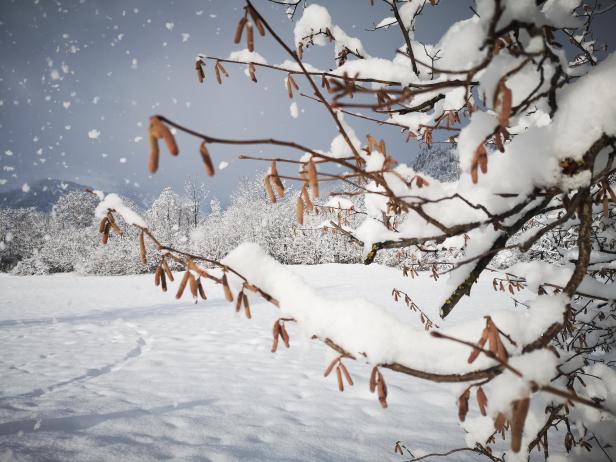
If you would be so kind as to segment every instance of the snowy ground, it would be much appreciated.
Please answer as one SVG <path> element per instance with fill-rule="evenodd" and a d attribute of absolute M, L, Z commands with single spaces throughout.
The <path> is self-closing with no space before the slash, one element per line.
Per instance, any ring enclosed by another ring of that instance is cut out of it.
<path fill-rule="evenodd" d="M 351 362 L 347 363 L 356 385 L 339 394 L 335 378 L 321 376 L 332 354 L 319 343 L 303 344 L 290 325 L 292 349 L 270 353 L 272 325 L 277 314 L 273 308 L 252 298 L 253 320 L 235 315 L 219 289 L 207 285 L 208 302 L 175 301 L 174 284 L 166 294 L 154 287 L 152 276 L 88 277 L 67 274 L 42 277 L 0 276 L 0 460 L 141 460 L 164 459 L 228 461 L 241 460 L 282 461 L 404 460 L 392 452 L 395 441 L 401 440 L 419 456 L 424 451 L 439 451 L 464 445 L 464 435 L 456 421 L 455 395 L 448 388 L 385 370 L 390 393 L 388 410 L 383 410 L 368 389 L 369 366 Z M 404 290 L 439 323 L 435 301 L 441 298 L 438 287 L 429 277 L 412 280 L 389 268 L 355 265 L 326 265 L 295 268 L 308 282 L 330 296 L 360 295 L 391 309 L 419 327 L 418 316 L 390 297 L 393 286 Z M 471 308 L 466 302 L 457 307 L 448 324 L 503 306 L 503 298 L 496 298 L 487 279 L 476 288 L 480 303 Z M 454 460 L 473 460 L 470 454 L 458 453 Z"/>

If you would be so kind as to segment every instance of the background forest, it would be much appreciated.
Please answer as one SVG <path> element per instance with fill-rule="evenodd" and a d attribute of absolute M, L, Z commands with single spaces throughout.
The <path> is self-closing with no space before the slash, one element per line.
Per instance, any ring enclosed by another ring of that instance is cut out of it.
<path fill-rule="evenodd" d="M 227 208 L 211 195 L 205 184 L 188 181 L 183 192 L 165 188 L 143 213 L 152 229 L 165 242 L 173 242 L 183 250 L 220 259 L 243 242 L 257 242 L 271 255 L 284 264 L 356 263 L 362 262 L 362 248 L 342 231 L 356 226 L 365 214 L 362 199 L 325 198 L 300 226 L 295 219 L 295 201 L 292 194 L 272 205 L 263 189 L 260 174 L 255 179 L 245 179 L 231 197 Z M 152 251 L 147 266 L 138 259 L 137 230 L 125 226 L 126 234 L 121 237 L 112 236 L 107 246 L 97 245 L 100 238 L 94 212 L 99 199 L 87 191 L 72 191 L 59 197 L 50 213 L 33 208 L 0 208 L 0 270 L 22 275 L 43 274 L 74 271 L 83 274 L 117 275 L 153 272 L 157 264 Z M 456 153 L 447 146 L 436 145 L 422 149 L 415 162 L 415 168 L 429 176 L 444 181 L 454 181 L 459 175 Z M 410 257 L 397 251 L 381 253 L 378 262 L 398 267 L 409 258 L 419 258 L 419 252 Z M 133 201 L 123 198 L 133 208 L 140 209 Z"/>

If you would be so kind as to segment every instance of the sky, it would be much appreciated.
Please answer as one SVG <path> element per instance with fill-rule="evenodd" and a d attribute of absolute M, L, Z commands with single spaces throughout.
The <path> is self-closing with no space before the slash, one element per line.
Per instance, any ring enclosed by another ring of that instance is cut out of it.
<path fill-rule="evenodd" d="M 206 177 L 198 152 L 198 140 L 179 134 L 180 155 L 178 159 L 163 154 L 158 174 L 147 173 L 147 129 L 149 116 L 160 113 L 182 124 L 213 136 L 234 138 L 269 137 L 291 140 L 325 151 L 337 132 L 322 105 L 296 95 L 299 115 L 293 119 L 281 72 L 257 70 L 258 84 L 248 81 L 243 66 L 225 65 L 231 77 L 219 86 L 215 80 L 211 63 L 206 68 L 206 82 L 199 85 L 193 66 L 197 53 L 226 58 L 233 51 L 245 46 L 233 44 L 233 35 L 244 4 L 241 0 L 0 0 L 0 191 L 18 188 L 37 179 L 54 178 L 69 180 L 107 191 L 139 191 L 145 195 L 157 195 L 165 185 L 181 191 L 187 178 L 205 183 L 210 192 L 224 202 L 242 177 L 252 176 L 267 165 L 236 159 L 240 154 L 290 154 L 279 149 L 212 146 L 210 150 L 216 165 L 223 161 L 230 165 L 211 178 Z M 399 29 L 368 31 L 374 24 L 391 15 L 385 2 L 365 0 L 306 0 L 326 6 L 335 22 L 350 35 L 359 37 L 370 55 L 390 58 L 403 41 Z M 472 0 L 442 0 L 437 8 L 427 7 L 418 23 L 416 39 L 435 44 L 453 21 L 471 16 Z M 397 159 L 410 162 L 417 153 L 417 143 L 404 144 L 404 138 L 395 127 L 377 127 L 367 122 L 349 121 L 362 139 L 367 133 L 386 138 Z M 256 6 L 288 44 L 293 45 L 293 23 L 285 13 L 285 8 L 265 0 L 255 0 Z M 271 63 L 280 63 L 288 58 L 270 36 L 256 38 L 256 50 Z M 307 50 L 304 60 L 321 68 L 334 68 L 333 46 Z M 302 91 L 309 91 L 305 80 L 297 79 Z M 608 31 L 607 25 L 598 24 L 600 30 Z"/>

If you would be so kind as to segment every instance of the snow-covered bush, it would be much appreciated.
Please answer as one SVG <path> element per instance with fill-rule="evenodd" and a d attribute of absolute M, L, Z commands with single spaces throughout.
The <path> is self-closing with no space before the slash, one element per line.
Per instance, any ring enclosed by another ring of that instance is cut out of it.
<path fill-rule="evenodd" d="M 61 224 L 57 223 L 51 227 L 48 237 L 36 254 L 28 259 L 21 262 L 15 270 L 15 274 L 28 274 L 27 269 L 30 265 L 33 269 L 40 268 L 46 268 L 48 273 L 52 273 L 78 271 L 89 259 L 97 241 L 96 237 L 94 236 L 95 228 L 91 226 L 84 228 L 63 227 Z M 36 259 L 36 263 L 30 261 Z"/>
<path fill-rule="evenodd" d="M 286 160 L 299 171 L 279 173 L 280 159 L 257 158 L 271 163 L 263 184 L 271 202 L 293 197 L 298 223 L 304 224 L 324 186 L 335 179 L 360 191 L 341 191 L 342 197 L 362 195 L 366 213 L 358 226 L 338 225 L 337 232 L 363 246 L 365 263 L 371 264 L 384 249 L 411 249 L 408 259 L 437 251 L 445 260 L 431 263 L 432 276 L 449 280 L 437 301 L 443 321 L 416 329 L 401 323 L 383 308 L 364 300 L 327 300 L 253 243 L 242 243 L 223 259 L 184 254 L 170 244 L 160 249 L 157 281 L 164 285 L 168 259 L 186 268 L 178 296 L 188 284 L 193 297 L 197 297 L 203 280 L 223 284 L 227 299 L 250 315 L 249 296 L 261 296 L 280 310 L 281 319 L 274 325 L 274 351 L 279 340 L 289 343 L 285 323 L 292 319 L 308 337 L 321 340 L 337 353 L 325 373 L 335 370 L 341 387 L 347 372 L 343 362 L 357 360 L 372 367 L 370 386 L 383 406 L 387 405 L 386 369 L 422 379 L 459 384 L 457 406 L 468 446 L 450 453 L 467 450 L 495 461 L 526 460 L 532 451 L 541 451 L 546 461 L 564 450 L 577 460 L 614 460 L 616 361 L 616 260 L 614 163 L 616 140 L 616 54 L 606 54 L 592 35 L 591 26 L 596 15 L 609 14 L 614 8 L 572 0 L 477 0 L 468 17 L 452 24 L 439 41 L 429 45 L 415 40 L 415 26 L 424 8 L 440 8 L 435 0 L 385 0 L 389 16 L 373 23 L 399 29 L 401 46 L 386 57 L 371 57 L 359 39 L 348 35 L 321 5 L 297 3 L 306 6 L 294 29 L 294 44 L 289 47 L 248 0 L 234 39 L 248 46 L 223 61 L 246 65 L 247 75 L 255 83 L 257 70 L 266 65 L 286 73 L 285 90 L 293 98 L 300 86 L 320 102 L 339 133 L 326 149 L 275 139 L 224 139 L 189 129 L 159 114 L 150 118 L 150 172 L 157 170 L 161 139 L 172 155 L 180 153 L 170 127 L 199 138 L 206 172 L 212 176 L 216 144 L 271 145 L 286 147 Z M 371 111 L 375 121 L 403 128 L 408 138 L 428 146 L 446 141 L 456 147 L 460 178 L 434 178 L 392 159 L 385 142 L 367 133 L 361 139 L 349 123 L 356 110 Z M 488 317 L 472 320 L 458 329 L 447 328 L 447 318 L 463 297 L 473 297 L 472 287 L 481 275 L 493 279 L 495 291 L 516 295 L 517 310 L 494 312 L 482 307 Z M 256 31 L 280 44 L 287 60 L 272 66 L 253 49 Z M 333 70 L 325 71 L 304 62 L 311 48 L 333 44 Z M 203 83 L 207 63 L 212 63 L 219 82 L 227 73 L 218 57 L 197 55 L 197 78 Z M 263 239 L 258 213 L 246 213 L 241 226 L 252 226 L 253 240 Z M 106 199 L 101 205 L 110 215 L 101 214 L 104 239 L 108 238 L 115 203 Z M 208 274 L 199 263 L 221 267 L 222 275 Z M 285 188 L 281 176 L 296 178 L 298 189 Z M 156 237 L 140 222 L 143 235 L 156 243 Z M 415 458 L 400 442 L 395 451 Z M 499 442 L 498 433 L 508 440 L 509 452 Z M 240 236 L 229 236 L 228 241 L 239 245 Z M 481 414 L 467 419 L 469 407 Z M 491 268 L 492 261 L 507 269 Z M 413 266 L 404 272 L 415 277 Z"/>
<path fill-rule="evenodd" d="M 48 216 L 31 208 L 26 209 L 0 209 L 0 271 L 6 271 L 10 270 L 21 261 L 35 255 L 49 237 L 50 220 Z"/>

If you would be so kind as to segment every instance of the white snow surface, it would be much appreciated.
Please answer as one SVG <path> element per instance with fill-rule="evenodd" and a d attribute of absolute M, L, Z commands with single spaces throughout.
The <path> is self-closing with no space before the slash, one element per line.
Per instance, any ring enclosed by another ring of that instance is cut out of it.
<path fill-rule="evenodd" d="M 0 274 L 0 342 L 2 346 L 0 408 L 0 448 L 19 461 L 40 460 L 43 456 L 58 460 L 148 460 L 170 458 L 181 460 L 362 461 L 392 459 L 394 441 L 401 440 L 416 453 L 439 451 L 465 445 L 465 436 L 456 422 L 455 387 L 427 382 L 382 369 L 389 388 L 389 409 L 383 410 L 368 388 L 370 365 L 346 360 L 356 385 L 339 394 L 334 376 L 323 378 L 323 370 L 334 355 L 322 343 L 307 341 L 294 323 L 288 323 L 292 347 L 271 354 L 271 327 L 280 313 L 271 305 L 251 295 L 252 321 L 234 314 L 218 286 L 206 283 L 207 301 L 194 304 L 188 296 L 178 302 L 174 297 L 178 278 L 164 294 L 154 287 L 152 276 L 82 277 L 72 273 L 49 276 L 18 277 Z M 467 321 L 489 313 L 494 317 L 519 314 L 492 290 L 489 280 L 481 280 L 474 289 L 472 305 L 464 299 L 445 322 L 439 321 L 434 300 L 443 289 L 427 277 L 403 278 L 399 271 L 377 265 L 330 265 L 290 267 L 287 280 L 304 280 L 321 300 L 347 300 L 362 297 L 365 305 L 384 307 L 386 316 L 402 321 L 408 330 L 407 345 L 417 344 L 416 335 L 424 336 L 417 314 L 391 299 L 390 291 L 394 286 L 406 291 L 438 324 L 467 338 L 479 337 L 480 326 L 469 330 Z M 261 265 L 261 271 L 268 274 L 271 265 Z M 474 460 L 463 453 L 456 460 Z M 360 317 L 347 319 L 348 323 L 361 322 Z M 472 408 L 469 418 L 479 414 Z"/>

